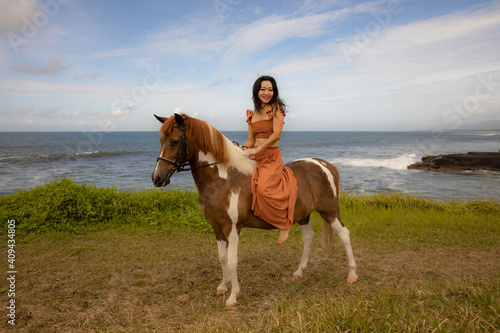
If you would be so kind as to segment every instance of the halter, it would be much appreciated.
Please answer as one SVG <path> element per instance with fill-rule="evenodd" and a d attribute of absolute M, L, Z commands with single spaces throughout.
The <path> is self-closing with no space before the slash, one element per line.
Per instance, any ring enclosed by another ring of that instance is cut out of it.
<path fill-rule="evenodd" d="M 158 163 L 160 160 L 168 163 L 173 165 L 175 167 L 174 171 L 180 172 L 193 170 L 198 168 L 212 166 L 221 162 L 216 162 L 205 165 L 193 167 L 186 167 L 189 163 L 187 160 L 188 150 L 187 146 L 186 129 L 186 123 L 182 127 L 174 125 L 173 127 L 178 129 L 182 131 L 181 142 L 178 155 L 175 161 L 170 160 L 160 156 L 156 158 Z M 184 153 L 184 160 L 181 164 L 181 157 Z"/>

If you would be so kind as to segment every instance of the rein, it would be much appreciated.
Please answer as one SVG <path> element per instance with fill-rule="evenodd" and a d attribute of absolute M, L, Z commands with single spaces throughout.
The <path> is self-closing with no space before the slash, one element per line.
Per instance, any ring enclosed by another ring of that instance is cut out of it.
<path fill-rule="evenodd" d="M 187 147 L 186 128 L 186 123 L 181 127 L 174 125 L 173 127 L 181 130 L 182 132 L 181 143 L 178 155 L 175 161 L 170 160 L 160 156 L 157 157 L 157 161 L 163 161 L 173 165 L 175 167 L 174 171 L 180 172 L 185 171 L 189 171 L 200 168 L 215 165 L 221 162 L 216 162 L 205 165 L 198 166 L 192 167 L 186 167 L 189 163 L 187 160 L 188 151 Z M 184 154 L 184 162 L 180 163 L 182 154 Z"/>

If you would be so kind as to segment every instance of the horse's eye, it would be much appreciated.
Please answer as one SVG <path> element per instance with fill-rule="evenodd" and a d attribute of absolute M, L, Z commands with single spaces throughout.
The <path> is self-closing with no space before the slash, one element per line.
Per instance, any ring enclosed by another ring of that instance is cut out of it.
<path fill-rule="evenodd" d="M 179 141 L 175 140 L 176 141 L 172 141 L 171 144 L 174 148 L 175 147 L 179 145 Z"/>

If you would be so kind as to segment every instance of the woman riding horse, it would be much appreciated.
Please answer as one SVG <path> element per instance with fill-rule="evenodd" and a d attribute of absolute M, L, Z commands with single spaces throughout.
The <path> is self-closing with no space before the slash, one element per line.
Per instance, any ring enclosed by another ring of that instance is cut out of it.
<path fill-rule="evenodd" d="M 291 169 L 283 165 L 281 153 L 277 143 L 281 137 L 286 111 L 285 105 L 279 96 L 277 84 L 274 78 L 269 76 L 262 76 L 255 81 L 253 88 L 253 94 L 254 110 L 247 110 L 248 138 L 242 147 L 244 154 L 256 160 L 258 164 L 252 178 L 252 192 L 253 196 L 252 207 L 254 214 L 280 230 L 277 243 L 282 244 L 287 240 L 290 228 L 293 224 L 294 210 L 297 194 L 297 180 Z"/>

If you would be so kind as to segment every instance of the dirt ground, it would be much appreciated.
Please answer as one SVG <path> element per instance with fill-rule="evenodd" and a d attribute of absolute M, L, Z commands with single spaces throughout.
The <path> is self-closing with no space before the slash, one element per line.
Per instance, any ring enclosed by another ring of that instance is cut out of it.
<path fill-rule="evenodd" d="M 358 299 L 376 299 L 378 293 L 410 294 L 434 292 L 448 298 L 449 293 L 473 289 L 477 286 L 492 288 L 498 297 L 500 265 L 500 247 L 478 249 L 457 247 L 397 248 L 372 247 L 361 243 L 352 243 L 358 267 L 359 281 L 351 286 L 346 283 L 347 272 L 345 255 L 340 243 L 336 243 L 335 252 L 330 258 L 325 258 L 321 252 L 319 239 L 315 239 L 308 268 L 301 281 L 291 282 L 291 275 L 297 269 L 302 249 L 300 233 L 295 230 L 284 246 L 275 245 L 277 233 L 252 230 L 242 232 L 239 248 L 238 274 L 241 290 L 238 307 L 229 311 L 224 308 L 225 296 L 216 296 L 215 291 L 222 278 L 215 239 L 212 234 L 181 231 L 172 233 L 144 228 L 132 231 L 110 230 L 80 235 L 62 234 L 50 234 L 17 246 L 16 315 L 16 327 L 2 323 L 3 328 L 20 332 L 88 332 L 92 331 L 129 332 L 157 331 L 161 332 L 219 330 L 235 331 L 256 328 L 276 312 L 277 304 L 294 303 L 316 300 L 320 303 L 333 298 L 341 300 Z M 10 300 L 4 287 L 0 299 L 4 306 Z M 8 271 L 3 262 L 2 271 Z"/>

